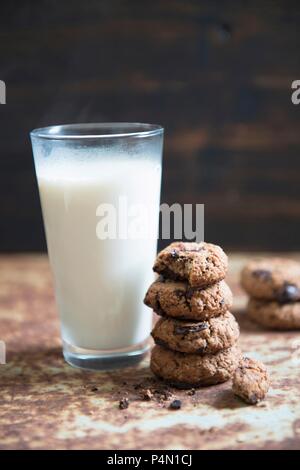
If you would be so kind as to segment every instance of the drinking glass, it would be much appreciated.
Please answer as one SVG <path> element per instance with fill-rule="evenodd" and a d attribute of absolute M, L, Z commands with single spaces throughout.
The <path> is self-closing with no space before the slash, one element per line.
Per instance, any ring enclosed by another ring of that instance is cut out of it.
<path fill-rule="evenodd" d="M 32 130 L 31 137 L 35 166 L 45 228 L 50 265 L 53 273 L 56 301 L 60 317 L 64 358 L 70 365 L 88 369 L 106 369 L 132 365 L 141 359 L 149 347 L 149 337 L 152 324 L 152 313 L 143 304 L 144 295 L 153 278 L 152 267 L 157 247 L 163 137 L 163 128 L 158 125 L 130 123 L 90 124 L 61 125 Z"/>

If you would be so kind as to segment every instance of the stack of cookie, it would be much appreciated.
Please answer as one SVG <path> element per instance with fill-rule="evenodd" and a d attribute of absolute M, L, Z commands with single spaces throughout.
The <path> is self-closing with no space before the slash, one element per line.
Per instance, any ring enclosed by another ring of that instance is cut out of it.
<path fill-rule="evenodd" d="M 237 322 L 229 310 L 232 304 L 232 293 L 224 280 L 228 264 L 227 257 L 220 247 L 209 243 L 191 243 L 175 242 L 159 253 L 153 268 L 160 276 L 149 288 L 143 301 L 161 317 L 151 332 L 156 345 L 152 351 L 151 368 L 155 375 L 166 380 L 174 386 L 185 388 L 209 385 L 226 381 L 230 378 L 237 367 L 240 356 L 239 350 L 236 346 L 239 335 L 239 328 Z"/>
<path fill-rule="evenodd" d="M 249 317 L 258 323 L 265 327 L 281 330 L 300 329 L 300 263 L 293 260 L 281 258 L 264 258 L 249 262 L 242 271 L 241 280 L 241 284 L 250 297 L 247 309 Z"/>

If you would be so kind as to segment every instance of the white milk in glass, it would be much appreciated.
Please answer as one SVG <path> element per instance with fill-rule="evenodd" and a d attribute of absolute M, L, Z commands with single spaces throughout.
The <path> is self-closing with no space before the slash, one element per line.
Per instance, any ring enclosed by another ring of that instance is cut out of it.
<path fill-rule="evenodd" d="M 157 234 L 161 172 L 161 165 L 147 154 L 141 159 L 106 153 L 102 160 L 96 150 L 87 150 L 83 153 L 84 159 L 72 157 L 72 149 L 67 149 L 56 155 L 51 155 L 38 166 L 38 180 L 50 261 L 54 275 L 56 296 L 62 327 L 62 336 L 64 341 L 79 348 L 105 350 L 130 347 L 145 340 L 149 336 L 152 321 L 151 314 L 143 304 L 143 299 L 148 286 L 153 280 L 152 266 L 156 253 L 156 238 L 149 236 L 139 236 L 131 224 L 130 239 L 98 239 L 96 232 L 97 225 L 101 219 L 96 213 L 99 204 L 110 204 L 119 209 L 120 196 L 126 202 L 129 209 L 138 204 L 145 208 L 151 233 Z M 127 220 L 127 226 L 134 218 L 134 210 Z"/>

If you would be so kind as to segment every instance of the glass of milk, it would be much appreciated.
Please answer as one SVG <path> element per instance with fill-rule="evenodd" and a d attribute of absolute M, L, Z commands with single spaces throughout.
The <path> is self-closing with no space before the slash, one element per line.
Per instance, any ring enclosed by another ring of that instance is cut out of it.
<path fill-rule="evenodd" d="M 106 369 L 132 365 L 141 359 L 149 347 L 149 337 L 152 324 L 151 314 L 143 304 L 143 298 L 149 285 L 153 280 L 152 266 L 156 254 L 159 212 L 163 128 L 157 125 L 120 123 L 82 124 L 56 126 L 33 130 L 31 137 L 50 262 L 53 273 L 57 305 L 60 316 L 64 358 L 71 365 L 88 369 Z"/>

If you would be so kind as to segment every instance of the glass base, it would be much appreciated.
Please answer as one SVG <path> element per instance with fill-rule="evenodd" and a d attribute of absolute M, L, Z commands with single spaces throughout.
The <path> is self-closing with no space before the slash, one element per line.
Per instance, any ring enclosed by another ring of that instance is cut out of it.
<path fill-rule="evenodd" d="M 130 347 L 116 350 L 91 350 L 77 347 L 63 341 L 63 354 L 66 361 L 72 366 L 83 369 L 90 370 L 108 370 L 129 367 L 138 364 L 144 357 L 150 347 L 150 340 L 148 337 L 145 341 Z"/>

